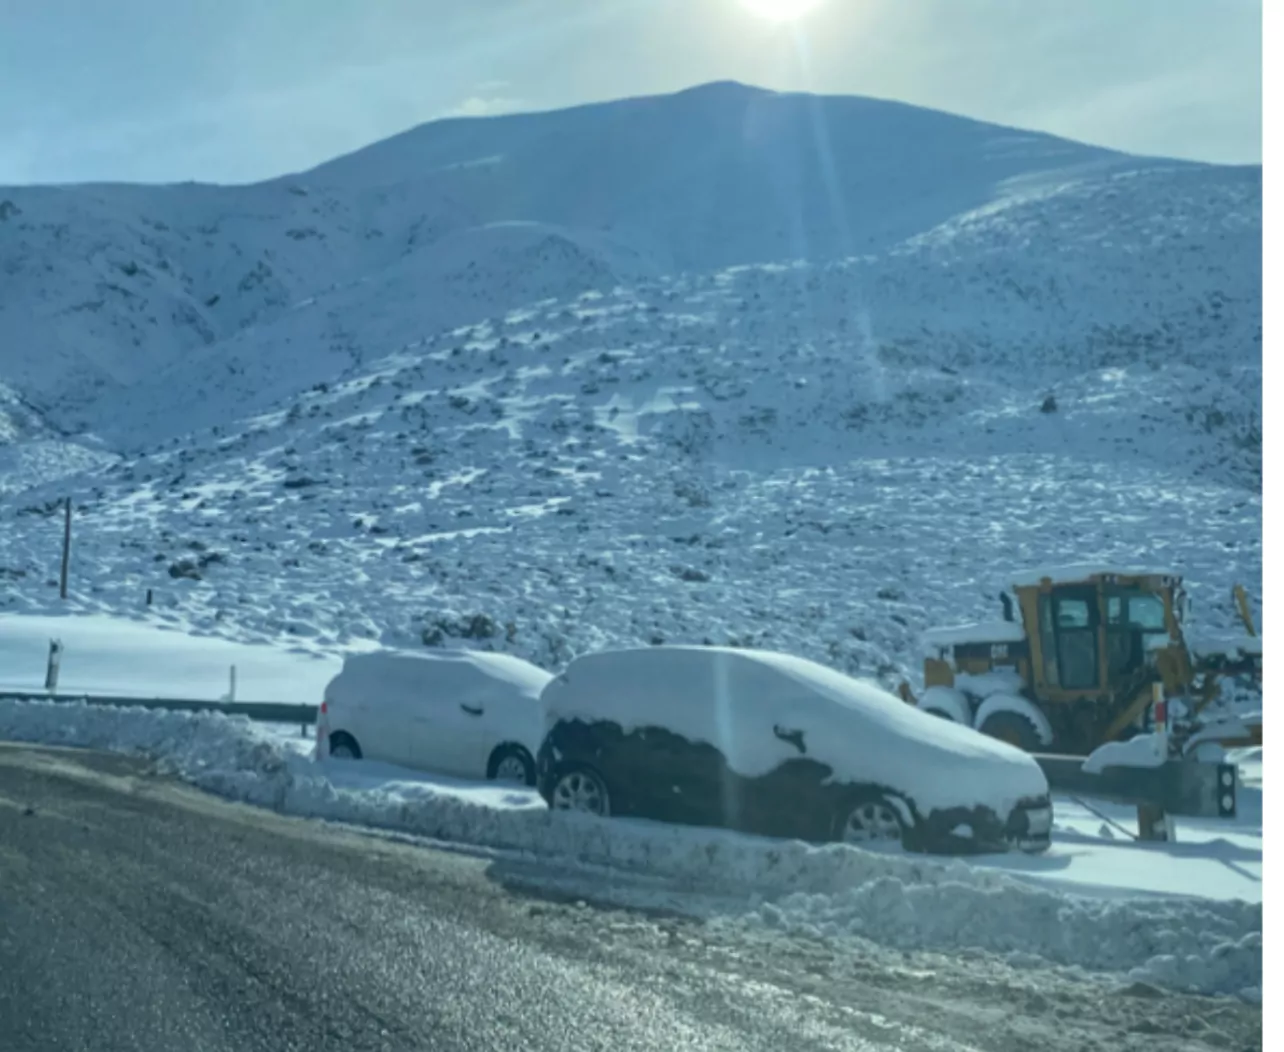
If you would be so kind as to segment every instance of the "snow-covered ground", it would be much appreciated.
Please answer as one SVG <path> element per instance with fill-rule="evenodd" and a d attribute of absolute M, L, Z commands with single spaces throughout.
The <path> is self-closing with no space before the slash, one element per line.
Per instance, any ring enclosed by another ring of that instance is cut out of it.
<path fill-rule="evenodd" d="M 920 673 L 919 634 L 930 625 L 993 617 L 1009 572 L 1053 561 L 1149 562 L 1184 573 L 1205 629 L 1235 628 L 1230 586 L 1239 580 L 1258 601 L 1261 581 L 1261 171 L 1134 158 L 869 100 L 826 101 L 840 182 L 836 202 L 806 149 L 794 155 L 799 100 L 722 85 L 676 96 L 551 115 L 427 126 L 304 176 L 254 187 L 103 187 L 15 190 L 0 250 L 15 277 L 0 315 L 0 370 L 30 406 L 72 433 L 90 424 L 126 456 L 79 475 L 49 462 L 45 485 L 0 484 L 0 611 L 52 612 L 60 532 L 54 501 L 70 492 L 77 507 L 70 610 L 139 612 L 148 587 L 174 622 L 239 641 L 291 639 L 327 652 L 364 640 L 416 645 L 456 641 L 510 651 L 550 669 L 602 645 L 678 642 L 753 643 L 891 682 Z M 663 126 L 701 148 L 674 156 L 647 138 Z M 592 142 L 568 155 L 539 144 Z"/>
<path fill-rule="evenodd" d="M 1065 888 L 1023 878 L 1029 859 L 1002 873 L 1002 862 L 989 866 L 862 850 L 842 845 L 813 846 L 713 831 L 549 812 L 532 792 L 495 785 L 469 785 L 371 764 L 335 761 L 318 764 L 297 728 L 274 728 L 213 714 L 154 712 L 41 702 L 0 701 L 0 738 L 138 752 L 157 759 L 167 769 L 212 792 L 297 815 L 358 824 L 492 850 L 511 852 L 643 879 L 661 878 L 700 892 L 690 903 L 717 923 L 767 927 L 835 940 L 866 939 L 901 948 L 987 951 L 1009 959 L 1116 973 L 1178 988 L 1261 999 L 1261 903 L 1228 897 L 1197 897 L 1194 878 L 1184 897 L 1113 893 L 1105 897 L 1090 880 L 1074 889 L 1097 894 L 1069 894 Z M 1046 862 L 1074 864 L 1058 845 Z M 1183 866 L 1182 855 L 1169 849 L 1166 865 Z"/>
<path fill-rule="evenodd" d="M 219 698 L 236 664 L 239 699 L 314 702 L 345 651 L 382 644 L 505 650 L 554 672 L 585 651 L 663 641 L 754 646 L 800 655 L 855 675 L 921 686 L 921 635 L 929 626 L 992 619 L 1013 572 L 1053 562 L 1148 563 L 1185 575 L 1202 631 L 1235 632 L 1231 584 L 1246 584 L 1262 625 L 1261 171 L 1138 158 L 870 99 L 815 100 L 717 84 L 690 92 L 556 113 L 428 125 L 307 173 L 251 187 L 0 187 L 0 679 L 38 689 L 49 636 L 65 641 L 64 688 Z M 742 878 L 768 896 L 750 922 L 914 945 L 976 945 L 1229 992 L 1260 984 L 1260 817 L 1231 826 L 1180 823 L 1177 845 L 1138 848 L 1095 814 L 1062 801 L 1049 856 L 954 865 L 546 815 L 527 798 L 348 770 L 333 776 L 257 729 L 208 718 L 7 707 L 0 733 L 152 751 L 206 787 L 299 813 L 381 824 L 448 839 L 666 873 L 693 882 Z M 57 600 L 62 497 L 76 506 L 69 600 Z M 828 157 L 816 150 L 816 117 L 825 125 Z"/>
<path fill-rule="evenodd" d="M 1175 843 L 1144 843 L 1133 840 L 1137 833 L 1136 809 L 1101 801 L 1055 797 L 1054 848 L 1046 857 L 1015 856 L 981 861 L 977 864 L 996 867 L 1036 882 L 1092 895 L 1134 895 L 1139 893 L 1261 902 L 1263 845 L 1261 787 L 1241 787 L 1238 796 L 1238 814 L 1235 820 L 1176 818 L 1177 839 Z"/>
<path fill-rule="evenodd" d="M 90 470 L 118 459 L 98 441 L 84 436 L 72 438 L 60 434 L 45 422 L 38 411 L 5 381 L 4 369 L 0 365 L 0 497 L 46 483 L 56 479 Z"/>
<path fill-rule="evenodd" d="M 1262 902 L 1263 819 L 1260 749 L 1231 754 L 1241 771 L 1237 816 L 1234 820 L 1174 818 L 1178 841 L 1160 844 L 1137 842 L 1137 809 L 1104 801 L 1055 796 L 1053 844 L 1047 854 L 1032 856 L 1015 853 L 968 858 L 965 865 L 1006 873 L 1031 884 L 1095 898 L 1184 897 L 1256 903 Z M 495 787 L 488 783 L 469 783 L 399 767 L 362 761 L 353 763 L 327 762 L 326 775 L 337 788 L 377 790 L 399 799 L 416 792 L 442 793 L 505 806 L 543 808 L 544 803 L 534 790 Z M 312 758 L 314 744 L 294 727 L 260 724 L 247 728 L 247 733 L 269 737 L 288 750 Z"/>
<path fill-rule="evenodd" d="M 0 691 L 43 690 L 50 640 L 62 642 L 58 693 L 113 694 L 127 697 L 216 700 L 228 695 L 235 667 L 236 701 L 319 704 L 326 683 L 341 669 L 341 658 L 315 654 L 305 649 L 243 644 L 210 635 L 191 634 L 160 621 L 130 620 L 94 614 L 78 616 L 26 616 L 0 613 Z"/>
<path fill-rule="evenodd" d="M 206 715 L 105 709 L 44 703 L 0 702 L 0 738 L 143 752 L 205 789 L 295 814 L 378 827 L 486 849 L 513 850 L 567 863 L 674 880 L 721 897 L 713 914 L 720 921 L 942 949 L 970 947 L 1095 969 L 1132 971 L 1153 981 L 1227 993 L 1261 984 L 1251 973 L 1262 900 L 1261 750 L 1236 753 L 1243 775 L 1236 822 L 1179 820 L 1177 844 L 1134 844 L 1135 813 L 1107 803 L 1057 799 L 1053 847 L 1043 856 L 1006 855 L 951 862 L 834 847 L 814 848 L 722 832 L 665 827 L 645 822 L 582 823 L 577 816 L 551 816 L 534 791 L 489 783 L 470 783 L 373 762 L 314 762 L 314 740 L 299 729 Z M 214 698 L 225 692 L 228 662 L 268 700 L 315 702 L 340 662 L 279 647 L 246 645 L 103 616 L 25 617 L 0 615 L 0 671 L 23 687 L 39 686 L 49 637 L 61 638 L 66 646 L 63 685 L 129 694 Z M 889 898 L 913 902 L 913 914 L 887 913 Z M 1011 895 L 1026 912 L 1005 913 Z M 690 908 L 709 909 L 706 895 Z"/>

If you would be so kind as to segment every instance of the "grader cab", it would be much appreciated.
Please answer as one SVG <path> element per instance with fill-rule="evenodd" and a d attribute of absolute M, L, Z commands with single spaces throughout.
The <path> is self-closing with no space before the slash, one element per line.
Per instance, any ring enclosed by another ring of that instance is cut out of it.
<path fill-rule="evenodd" d="M 1035 573 L 1014 581 L 1010 594 L 1003 593 L 1004 620 L 929 631 L 925 638 L 930 651 L 924 666 L 925 692 L 916 699 L 906 683 L 901 695 L 929 713 L 965 724 L 1030 751 L 1087 754 L 1100 745 L 1153 728 L 1156 707 L 1178 742 L 1197 736 L 1232 743 L 1260 742 L 1260 725 L 1236 725 L 1220 737 L 1200 724 L 1199 714 L 1218 694 L 1222 677 L 1254 678 L 1260 687 L 1261 647 L 1242 588 L 1236 588 L 1236 601 L 1248 635 L 1228 647 L 1193 649 L 1186 635 L 1188 605 L 1181 577 L 1168 573 L 1088 567 Z"/>

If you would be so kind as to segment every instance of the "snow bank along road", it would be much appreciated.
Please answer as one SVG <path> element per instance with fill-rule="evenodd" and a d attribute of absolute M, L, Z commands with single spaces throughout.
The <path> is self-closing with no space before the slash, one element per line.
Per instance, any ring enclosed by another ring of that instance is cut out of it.
<path fill-rule="evenodd" d="M 1164 994 L 1144 984 L 1112 987 L 1088 978 L 922 953 L 835 954 L 817 941 L 765 932 L 749 935 L 679 917 L 626 909 L 633 890 L 619 878 L 603 881 L 528 863 L 454 853 L 281 816 L 212 798 L 155 773 L 144 760 L 104 754 L 0 744 L 0 1032 L 11 1052 L 35 1050 L 309 1049 L 790 1049 L 1029 1049 L 1260 1048 L 1260 1009 L 1233 1001 Z"/>
<path fill-rule="evenodd" d="M 865 953 L 873 946 L 954 955 L 979 952 L 1019 967 L 1059 967 L 1115 976 L 1115 982 L 1139 981 L 1187 993 L 1235 995 L 1260 1004 L 1262 980 L 1262 902 L 1198 897 L 1195 886 L 1178 887 L 1182 896 L 1083 897 L 1015 880 L 1012 876 L 959 862 L 738 835 L 730 832 L 550 812 L 536 794 L 510 787 L 421 778 L 384 764 L 313 762 L 309 740 L 240 717 L 0 700 L 0 739 L 143 755 L 202 790 L 285 814 L 371 828 L 624 877 L 663 880 L 688 892 L 670 903 L 678 911 L 727 928 L 804 936 Z M 1052 877 L 1078 853 L 1074 847 L 1035 861 Z M 1260 821 L 1255 854 L 1260 868 Z"/>

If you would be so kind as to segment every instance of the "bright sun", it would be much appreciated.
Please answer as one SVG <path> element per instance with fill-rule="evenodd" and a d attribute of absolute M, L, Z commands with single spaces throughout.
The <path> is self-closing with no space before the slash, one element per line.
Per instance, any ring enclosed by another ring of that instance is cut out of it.
<path fill-rule="evenodd" d="M 741 3 L 751 11 L 763 18 L 778 22 L 792 21 L 801 17 L 820 5 L 824 0 L 741 0 Z"/>

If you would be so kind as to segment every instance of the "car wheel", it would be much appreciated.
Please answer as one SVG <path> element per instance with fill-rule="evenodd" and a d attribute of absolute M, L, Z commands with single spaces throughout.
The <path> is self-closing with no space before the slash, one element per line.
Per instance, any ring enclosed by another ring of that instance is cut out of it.
<path fill-rule="evenodd" d="M 1015 746 L 1027 752 L 1036 753 L 1041 750 L 1041 743 L 1037 729 L 1032 721 L 1022 714 L 1008 710 L 1002 710 L 991 713 L 976 729 L 983 734 Z"/>
<path fill-rule="evenodd" d="M 836 839 L 847 844 L 864 844 L 902 842 L 905 832 L 903 822 L 898 811 L 886 798 L 880 796 L 862 799 L 847 807 L 840 813 L 836 826 Z"/>
<path fill-rule="evenodd" d="M 329 755 L 333 758 L 358 760 L 362 758 L 361 750 L 355 739 L 345 732 L 335 732 L 330 735 L 329 742 Z"/>
<path fill-rule="evenodd" d="M 604 781 L 596 772 L 586 767 L 575 767 L 562 770 L 557 776 L 550 794 L 550 805 L 553 810 L 574 811 L 596 815 L 600 817 L 608 817 L 610 813 L 609 795 Z"/>
<path fill-rule="evenodd" d="M 488 761 L 487 777 L 492 780 L 515 783 L 527 786 L 535 786 L 536 772 L 534 760 L 523 747 L 512 745 L 504 745 L 496 748 Z"/>

